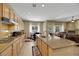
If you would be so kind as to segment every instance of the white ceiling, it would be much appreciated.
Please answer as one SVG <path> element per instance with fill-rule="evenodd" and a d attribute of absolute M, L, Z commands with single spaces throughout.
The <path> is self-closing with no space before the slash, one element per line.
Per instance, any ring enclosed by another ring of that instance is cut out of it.
<path fill-rule="evenodd" d="M 77 3 L 44 3 L 45 7 L 41 7 L 42 3 L 37 3 L 35 8 L 33 8 L 32 3 L 10 3 L 11 7 L 15 10 L 16 13 L 24 19 L 27 20 L 35 21 L 39 21 L 52 20 L 63 21 L 67 21 L 71 20 L 71 16 L 75 16 L 75 19 L 78 19 L 79 17 L 79 4 Z"/>

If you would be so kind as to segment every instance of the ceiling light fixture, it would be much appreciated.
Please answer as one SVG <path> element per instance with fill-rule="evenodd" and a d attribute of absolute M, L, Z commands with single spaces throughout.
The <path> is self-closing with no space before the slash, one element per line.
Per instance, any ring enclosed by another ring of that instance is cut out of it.
<path fill-rule="evenodd" d="M 44 3 L 43 5 L 42 3 L 42 7 L 45 7 Z"/>
<path fill-rule="evenodd" d="M 35 2 L 34 4 L 33 2 L 32 7 L 35 8 L 36 6 Z"/>

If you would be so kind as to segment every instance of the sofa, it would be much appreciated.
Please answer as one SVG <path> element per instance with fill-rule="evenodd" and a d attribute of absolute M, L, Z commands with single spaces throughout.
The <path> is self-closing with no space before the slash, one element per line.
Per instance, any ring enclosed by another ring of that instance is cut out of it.
<path fill-rule="evenodd" d="M 77 43 L 79 43 L 79 35 L 77 35 L 76 36 L 75 31 L 70 31 L 66 32 L 59 32 L 57 36 L 62 37 L 60 38 L 64 38 L 64 35 L 66 39 L 71 40 Z"/>

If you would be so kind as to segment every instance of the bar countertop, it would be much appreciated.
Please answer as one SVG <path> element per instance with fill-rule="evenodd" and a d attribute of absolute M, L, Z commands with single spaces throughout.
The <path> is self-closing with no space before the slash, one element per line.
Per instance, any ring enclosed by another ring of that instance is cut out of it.
<path fill-rule="evenodd" d="M 57 49 L 66 47 L 70 46 L 74 46 L 78 44 L 73 41 L 66 39 L 55 36 L 50 39 L 39 37 L 42 41 L 44 41 L 47 45 L 53 49 Z"/>

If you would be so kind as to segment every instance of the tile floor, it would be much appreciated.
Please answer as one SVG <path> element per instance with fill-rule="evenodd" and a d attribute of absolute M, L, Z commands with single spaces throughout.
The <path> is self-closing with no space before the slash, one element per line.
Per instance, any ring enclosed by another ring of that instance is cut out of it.
<path fill-rule="evenodd" d="M 24 45 L 21 52 L 20 56 L 32 56 L 32 46 L 35 46 L 35 42 L 33 41 L 29 41 L 31 42 L 24 42 Z"/>

